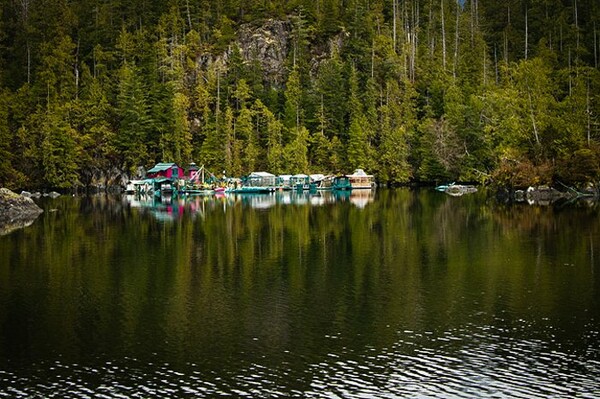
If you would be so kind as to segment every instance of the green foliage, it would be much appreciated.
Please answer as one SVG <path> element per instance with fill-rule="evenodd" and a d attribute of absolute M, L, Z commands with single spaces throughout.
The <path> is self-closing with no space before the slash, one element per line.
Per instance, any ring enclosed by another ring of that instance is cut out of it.
<path fill-rule="evenodd" d="M 411 85 L 409 82 L 405 82 L 404 96 L 400 91 L 400 89 L 396 82 L 391 82 L 387 88 L 387 103 L 380 108 L 381 115 L 380 128 L 380 142 L 378 150 L 378 175 L 381 180 L 393 184 L 407 183 L 412 176 L 411 166 L 408 161 L 410 152 L 409 139 L 409 132 L 413 129 L 416 121 L 414 112 L 411 108 L 412 100 Z"/>
<path fill-rule="evenodd" d="M 307 147 L 309 136 L 309 131 L 303 127 L 293 133 L 295 133 L 295 138 L 290 143 L 285 146 L 283 159 L 287 169 L 289 171 L 293 174 L 302 173 L 309 173 L 308 155 L 307 153 L 308 147 Z"/>
<path fill-rule="evenodd" d="M 11 137 L 9 123 L 9 106 L 11 99 L 11 95 L 5 89 L 0 92 L 0 186 L 12 189 L 17 188 L 22 182 L 22 175 L 16 175 L 16 170 L 14 166 L 14 162 L 15 154 L 13 154 L 12 148 L 15 144 L 13 138 Z"/>
<path fill-rule="evenodd" d="M 121 155 L 124 166 L 131 172 L 138 166 L 146 164 L 147 150 L 148 145 L 146 140 L 148 128 L 151 122 L 147 102 L 146 94 L 141 82 L 137 68 L 130 67 L 127 62 L 120 68 L 119 79 L 119 87 L 117 99 L 117 111 L 119 115 L 119 132 L 115 139 L 115 144 Z"/>
<path fill-rule="evenodd" d="M 271 114 L 271 118 L 268 118 L 267 147 L 267 168 L 274 173 L 280 174 L 285 172 L 283 155 L 284 153 L 282 142 L 282 132 L 284 128 L 282 123 Z"/>
<path fill-rule="evenodd" d="M 81 149 L 78 144 L 77 139 L 77 132 L 71 125 L 69 121 L 68 109 L 69 103 L 66 107 L 52 108 L 44 115 L 43 122 L 40 128 L 42 137 L 41 154 L 41 165 L 43 169 L 44 184 L 50 187 L 67 188 L 77 187 L 78 183 L 78 162 Z"/>
<path fill-rule="evenodd" d="M 557 178 L 561 181 L 565 181 L 581 187 L 585 187 L 586 183 L 600 181 L 600 147 L 596 145 L 592 149 L 583 148 L 576 151 L 572 154 L 566 155 L 558 161 L 557 170 Z"/>
<path fill-rule="evenodd" d="M 302 124 L 303 119 L 302 104 L 302 89 L 300 83 L 300 75 L 298 67 L 294 67 L 289 76 L 286 84 L 285 97 L 285 126 L 291 131 L 295 130 L 298 131 Z"/>
<path fill-rule="evenodd" d="M 492 175 L 492 180 L 495 186 L 519 189 L 525 189 L 530 186 L 534 186 L 550 184 L 552 180 L 552 166 L 548 163 L 543 163 L 539 165 L 535 165 L 528 159 L 513 153 L 514 157 L 509 157 L 511 154 L 507 154 L 507 157 L 502 158 L 499 165 L 494 171 Z"/>
<path fill-rule="evenodd" d="M 78 162 L 80 166 L 80 179 L 83 184 L 88 185 L 110 168 L 116 158 L 115 137 L 114 127 L 109 122 L 113 120 L 112 109 L 99 79 L 95 78 L 90 79 L 78 103 L 77 118 L 79 122 L 78 127 L 82 149 Z"/>
<path fill-rule="evenodd" d="M 337 137 L 345 137 L 347 105 L 346 83 L 344 73 L 344 64 L 339 55 L 338 50 L 334 48 L 330 59 L 324 61 L 319 68 L 315 84 L 319 103 L 320 120 L 326 137 L 330 138 Z"/>
<path fill-rule="evenodd" d="M 93 7 L 81 0 L 15 1 L 0 12 L 0 71 L 4 102 L 0 106 L 0 180 L 10 185 L 56 185 L 91 184 L 113 166 L 130 172 L 158 161 L 194 162 L 235 176 L 259 168 L 282 174 L 302 171 L 345 172 L 362 166 L 384 183 L 402 184 L 417 180 L 437 181 L 450 179 L 477 180 L 498 170 L 497 179 L 511 184 L 559 179 L 578 183 L 596 178 L 592 163 L 600 140 L 600 25 L 600 9 L 585 1 L 567 5 L 555 0 L 529 2 L 480 0 L 472 2 L 410 0 L 405 2 L 351 0 L 343 3 L 331 0 L 189 2 L 167 1 L 96 2 Z M 282 32 L 264 32 L 271 17 L 281 21 Z M 252 33 L 252 47 L 240 40 L 240 32 Z"/>
<path fill-rule="evenodd" d="M 356 69 L 352 67 L 349 83 L 349 87 L 350 91 L 349 98 L 350 124 L 348 132 L 348 137 L 347 160 L 349 169 L 353 170 L 359 168 L 368 170 L 372 168 L 372 159 L 373 161 L 370 139 L 373 135 L 368 120 L 364 114 L 363 110 L 363 106 L 359 96 L 358 78 Z"/>

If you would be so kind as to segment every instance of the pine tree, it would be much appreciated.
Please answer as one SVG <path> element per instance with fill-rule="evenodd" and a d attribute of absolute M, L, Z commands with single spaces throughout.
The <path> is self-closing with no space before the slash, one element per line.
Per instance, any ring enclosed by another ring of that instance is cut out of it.
<path fill-rule="evenodd" d="M 303 173 L 309 173 L 308 152 L 308 140 L 310 135 L 307 129 L 302 127 L 295 131 L 295 136 L 293 140 L 285 146 L 283 159 L 284 159 L 285 168 L 292 174 Z"/>
<path fill-rule="evenodd" d="M 109 123 L 113 118 L 113 110 L 108 100 L 107 95 L 98 78 L 92 78 L 88 72 L 84 79 L 86 85 L 79 100 L 79 111 L 77 117 L 79 121 L 80 139 L 82 149 L 79 162 L 80 166 L 80 178 L 83 184 L 87 185 L 92 183 L 94 179 L 99 177 L 112 167 L 116 158 L 115 137 L 114 127 Z"/>
<path fill-rule="evenodd" d="M 303 122 L 302 97 L 302 89 L 300 83 L 300 76 L 298 68 L 295 66 L 289 75 L 286 83 L 285 96 L 285 125 L 289 132 L 299 132 Z M 293 133 L 284 138 L 284 142 L 289 142 Z"/>
<path fill-rule="evenodd" d="M 345 138 L 347 108 L 346 107 L 347 102 L 346 87 L 346 83 L 344 75 L 344 64 L 339 55 L 338 51 L 334 48 L 331 58 L 323 62 L 319 67 L 316 80 L 316 92 L 320 103 L 319 110 L 321 117 L 326 122 L 324 132 L 325 136 L 330 139 L 334 137 Z"/>
<path fill-rule="evenodd" d="M 178 92 L 173 95 L 173 112 L 174 118 L 172 127 L 169 136 L 173 139 L 170 141 L 171 149 L 171 158 L 180 165 L 186 165 L 192 162 L 192 140 L 189 123 L 187 111 L 189 108 L 190 101 L 184 93 Z"/>
<path fill-rule="evenodd" d="M 349 169 L 355 169 L 359 168 L 366 169 L 372 169 L 372 154 L 372 150 L 369 138 L 369 133 L 370 129 L 367 118 L 364 114 L 362 103 L 359 96 L 358 77 L 356 69 L 352 68 L 350 77 L 349 86 L 350 93 L 349 97 L 350 119 L 350 124 L 348 134 L 348 142 L 347 159 Z"/>
<path fill-rule="evenodd" d="M 272 173 L 279 174 L 284 173 L 284 161 L 283 157 L 284 153 L 282 143 L 283 130 L 284 130 L 283 124 L 271 114 L 268 114 L 267 125 L 267 162 L 268 168 Z"/>
<path fill-rule="evenodd" d="M 412 177 L 411 168 L 408 162 L 409 152 L 409 132 L 414 129 L 415 117 L 412 111 L 412 104 L 413 99 L 410 90 L 411 84 L 407 80 L 405 83 L 405 90 L 406 96 L 402 94 L 396 81 L 391 80 L 387 85 L 386 90 L 385 102 L 380 109 L 380 144 L 378 150 L 378 176 L 381 180 L 392 184 L 405 183 Z"/>
<path fill-rule="evenodd" d="M 53 107 L 49 108 L 43 118 L 43 123 L 40 127 L 41 133 L 43 138 L 41 148 L 41 158 L 43 170 L 44 184 L 50 187 L 65 188 L 70 188 L 75 187 L 80 184 L 77 173 L 78 169 L 78 165 L 77 161 L 80 157 L 81 148 L 78 146 L 76 130 L 71 126 L 68 115 L 69 110 L 68 106 Z"/>
<path fill-rule="evenodd" d="M 117 136 L 115 138 L 115 144 L 121 154 L 123 164 L 129 172 L 133 172 L 136 167 L 145 165 L 147 161 L 147 130 L 151 123 L 145 92 L 139 77 L 137 69 L 126 63 L 121 67 L 119 74 L 119 79 L 117 99 L 117 110 L 119 117 L 119 128 Z"/>
<path fill-rule="evenodd" d="M 15 154 L 14 141 L 12 137 L 9 125 L 9 118 L 10 104 L 12 97 L 8 90 L 2 88 L 0 91 L 0 186 L 13 189 L 24 183 L 24 177 L 21 172 L 16 169 L 14 165 L 14 160 L 18 154 Z"/>

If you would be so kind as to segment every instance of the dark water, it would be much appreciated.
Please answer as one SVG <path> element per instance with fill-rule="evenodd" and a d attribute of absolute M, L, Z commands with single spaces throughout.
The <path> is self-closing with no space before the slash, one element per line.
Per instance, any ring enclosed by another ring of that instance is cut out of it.
<path fill-rule="evenodd" d="M 42 202 L 45 212 L 32 226 L 0 238 L 0 398 L 154 398 L 211 397 L 418 398 L 600 398 L 600 221 L 598 205 L 504 206 L 480 193 L 456 199 L 433 191 L 380 190 L 373 197 L 275 196 L 204 198 L 160 204 L 114 197 L 62 198 Z"/>

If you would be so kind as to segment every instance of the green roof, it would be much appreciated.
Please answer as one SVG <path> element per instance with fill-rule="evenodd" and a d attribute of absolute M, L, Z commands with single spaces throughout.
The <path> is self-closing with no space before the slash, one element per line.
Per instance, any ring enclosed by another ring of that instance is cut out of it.
<path fill-rule="evenodd" d="M 162 171 L 165 171 L 172 168 L 172 167 L 176 167 L 178 166 L 174 163 L 159 163 L 154 166 L 154 167 L 147 171 L 147 173 L 154 173 Z"/>

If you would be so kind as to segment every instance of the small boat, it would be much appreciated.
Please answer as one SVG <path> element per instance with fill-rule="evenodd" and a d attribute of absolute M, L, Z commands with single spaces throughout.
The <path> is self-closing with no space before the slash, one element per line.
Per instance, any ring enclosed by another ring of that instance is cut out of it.
<path fill-rule="evenodd" d="M 438 186 L 435 188 L 437 191 L 444 192 L 449 195 L 454 196 L 461 196 L 465 194 L 468 194 L 477 192 L 477 188 L 471 185 L 463 185 L 452 183 L 451 184 Z"/>
<path fill-rule="evenodd" d="M 445 185 L 440 185 L 436 187 L 435 186 L 435 190 L 442 192 L 444 192 L 450 187 L 456 184 L 453 182 Z"/>
<path fill-rule="evenodd" d="M 213 195 L 215 192 L 215 190 L 211 189 L 184 189 L 186 190 L 182 191 L 183 194 L 192 195 Z"/>
<path fill-rule="evenodd" d="M 237 194 L 262 194 L 271 193 L 275 191 L 275 187 L 261 186 L 240 186 L 242 187 L 232 188 L 230 189 L 226 192 Z"/>

